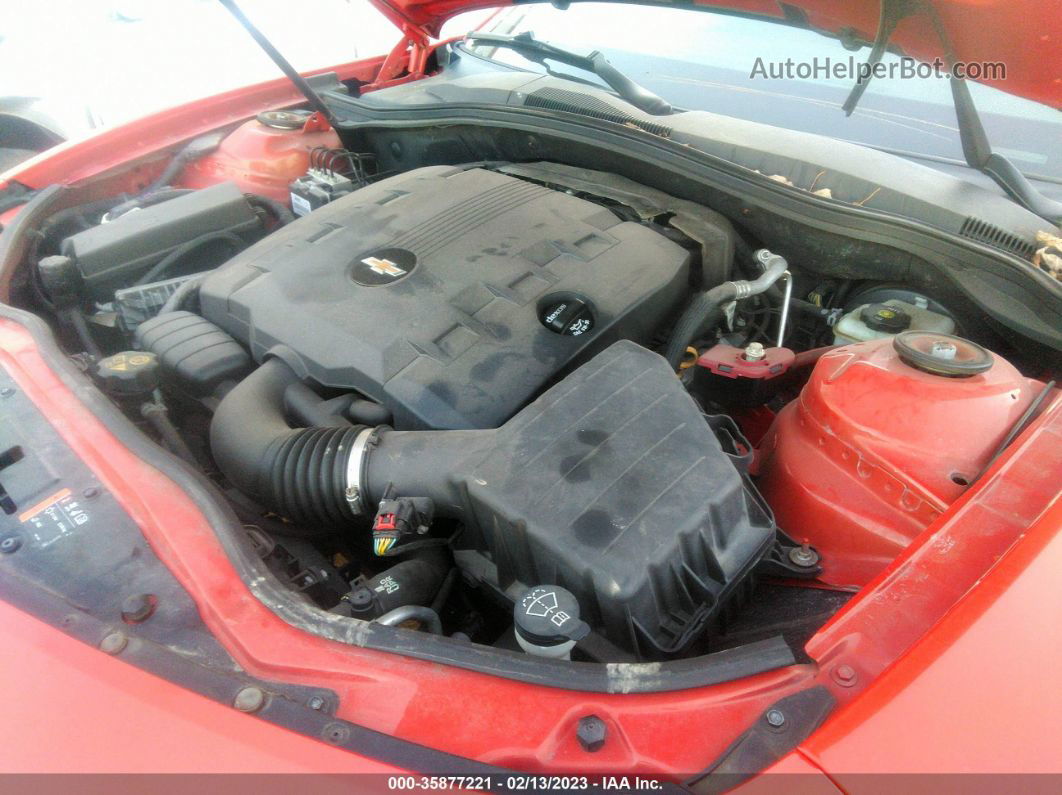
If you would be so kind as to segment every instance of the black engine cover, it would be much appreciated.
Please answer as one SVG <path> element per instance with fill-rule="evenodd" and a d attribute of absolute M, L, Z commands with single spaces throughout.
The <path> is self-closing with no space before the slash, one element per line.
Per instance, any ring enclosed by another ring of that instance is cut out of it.
<path fill-rule="evenodd" d="M 645 225 L 624 221 L 598 204 L 488 170 L 439 166 L 419 169 L 380 182 L 338 200 L 272 234 L 234 258 L 205 281 L 200 292 L 203 315 L 249 345 L 257 361 L 273 354 L 285 360 L 298 374 L 324 386 L 356 390 L 389 407 L 396 428 L 486 428 L 498 426 L 558 376 L 620 338 L 645 341 L 679 303 L 687 284 L 689 252 Z"/>

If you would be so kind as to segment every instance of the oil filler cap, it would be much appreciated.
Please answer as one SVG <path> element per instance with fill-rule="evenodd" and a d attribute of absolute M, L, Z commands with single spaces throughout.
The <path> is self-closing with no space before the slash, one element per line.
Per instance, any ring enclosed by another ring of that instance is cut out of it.
<path fill-rule="evenodd" d="M 956 336 L 937 332 L 919 331 L 906 331 L 893 338 L 893 346 L 901 360 L 910 366 L 928 373 L 948 377 L 968 377 L 985 372 L 991 368 L 994 360 L 991 354 L 980 345 Z"/>
<path fill-rule="evenodd" d="M 559 298 L 547 299 L 544 307 L 540 311 L 540 320 L 547 329 L 563 336 L 580 336 L 592 330 L 595 322 L 593 310 L 588 301 L 578 297 Z"/>

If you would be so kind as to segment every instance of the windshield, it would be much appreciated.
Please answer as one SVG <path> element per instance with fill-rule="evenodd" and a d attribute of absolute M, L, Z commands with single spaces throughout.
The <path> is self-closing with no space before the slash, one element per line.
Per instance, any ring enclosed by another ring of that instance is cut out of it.
<path fill-rule="evenodd" d="M 584 55 L 597 49 L 630 78 L 682 109 L 709 111 L 786 128 L 825 135 L 902 154 L 964 162 L 947 79 L 903 74 L 901 57 L 888 53 L 882 61 L 894 75 L 873 79 L 853 114 L 846 118 L 841 108 L 855 81 L 855 76 L 823 74 L 825 62 L 857 65 L 866 60 L 870 48 L 848 51 L 840 41 L 814 32 L 753 19 L 687 10 L 602 3 L 580 3 L 563 12 L 548 5 L 523 6 L 500 13 L 481 30 L 499 33 L 532 32 L 536 38 Z M 970 80 L 971 91 L 994 149 L 1030 176 L 1062 181 L 1062 112 Z M 541 72 L 543 67 L 510 50 L 481 45 L 472 51 L 503 63 Z M 601 84 L 593 75 L 550 63 L 552 70 Z M 451 34 L 463 32 L 457 19 L 447 27 Z M 818 75 L 800 65 L 818 63 Z"/>

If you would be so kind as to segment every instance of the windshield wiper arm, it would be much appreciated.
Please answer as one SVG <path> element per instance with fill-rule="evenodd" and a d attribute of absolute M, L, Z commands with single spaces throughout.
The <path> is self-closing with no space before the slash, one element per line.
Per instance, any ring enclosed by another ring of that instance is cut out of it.
<path fill-rule="evenodd" d="M 1009 159 L 993 150 L 976 109 L 965 80 L 953 75 L 949 78 L 963 153 L 967 164 L 990 177 L 1014 200 L 1033 213 L 1057 225 L 1062 224 L 1062 203 L 1042 194 Z"/>
<path fill-rule="evenodd" d="M 1002 188 L 1010 198 L 1031 212 L 1057 225 L 1062 223 L 1062 203 L 1043 195 L 1010 160 L 992 149 L 965 79 L 949 74 L 949 80 L 961 146 L 967 165 L 987 175 Z M 934 8 L 927 3 L 919 3 L 908 0 L 881 0 L 879 27 L 867 63 L 874 64 L 881 60 L 898 22 L 918 11 L 924 12 L 930 19 L 938 39 L 942 44 L 949 69 L 953 68 L 955 61 L 954 50 L 949 36 Z M 851 115 L 867 87 L 870 78 L 868 73 L 865 79 L 860 77 L 842 107 L 846 115 Z"/>
<path fill-rule="evenodd" d="M 651 115 L 669 115 L 673 108 L 667 101 L 638 84 L 618 70 L 598 51 L 583 56 L 535 39 L 532 33 L 526 32 L 514 35 L 472 32 L 466 36 L 466 40 L 509 49 L 519 53 L 529 60 L 548 68 L 543 61 L 550 60 L 589 72 L 599 77 L 622 98 L 637 108 Z"/>

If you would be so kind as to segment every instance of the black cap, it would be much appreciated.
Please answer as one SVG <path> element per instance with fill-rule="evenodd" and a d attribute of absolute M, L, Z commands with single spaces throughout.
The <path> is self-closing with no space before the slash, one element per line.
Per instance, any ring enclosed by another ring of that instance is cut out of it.
<path fill-rule="evenodd" d="M 558 586 L 547 585 L 530 588 L 514 605 L 514 620 L 517 633 L 530 644 L 537 646 L 554 646 L 584 638 L 590 631 L 589 626 L 581 620 L 578 602 L 571 592 Z"/>
<path fill-rule="evenodd" d="M 153 353 L 137 351 L 126 351 L 101 359 L 97 365 L 96 374 L 101 386 L 108 394 L 118 397 L 135 397 L 149 394 L 158 387 L 160 378 L 158 358 Z"/>
<path fill-rule="evenodd" d="M 547 329 L 563 336 L 580 336 L 592 330 L 595 322 L 594 313 L 588 301 L 575 296 L 569 296 L 555 300 L 547 299 L 546 305 L 540 309 L 540 320 Z"/>
<path fill-rule="evenodd" d="M 910 325 L 912 319 L 908 313 L 898 308 L 883 303 L 876 303 L 865 306 L 859 316 L 866 326 L 874 330 L 894 334 L 906 330 Z"/>
<path fill-rule="evenodd" d="M 41 283 L 47 293 L 57 307 L 61 309 L 77 306 L 80 302 L 83 284 L 82 276 L 71 256 L 55 255 L 42 258 L 38 264 L 38 269 Z"/>

